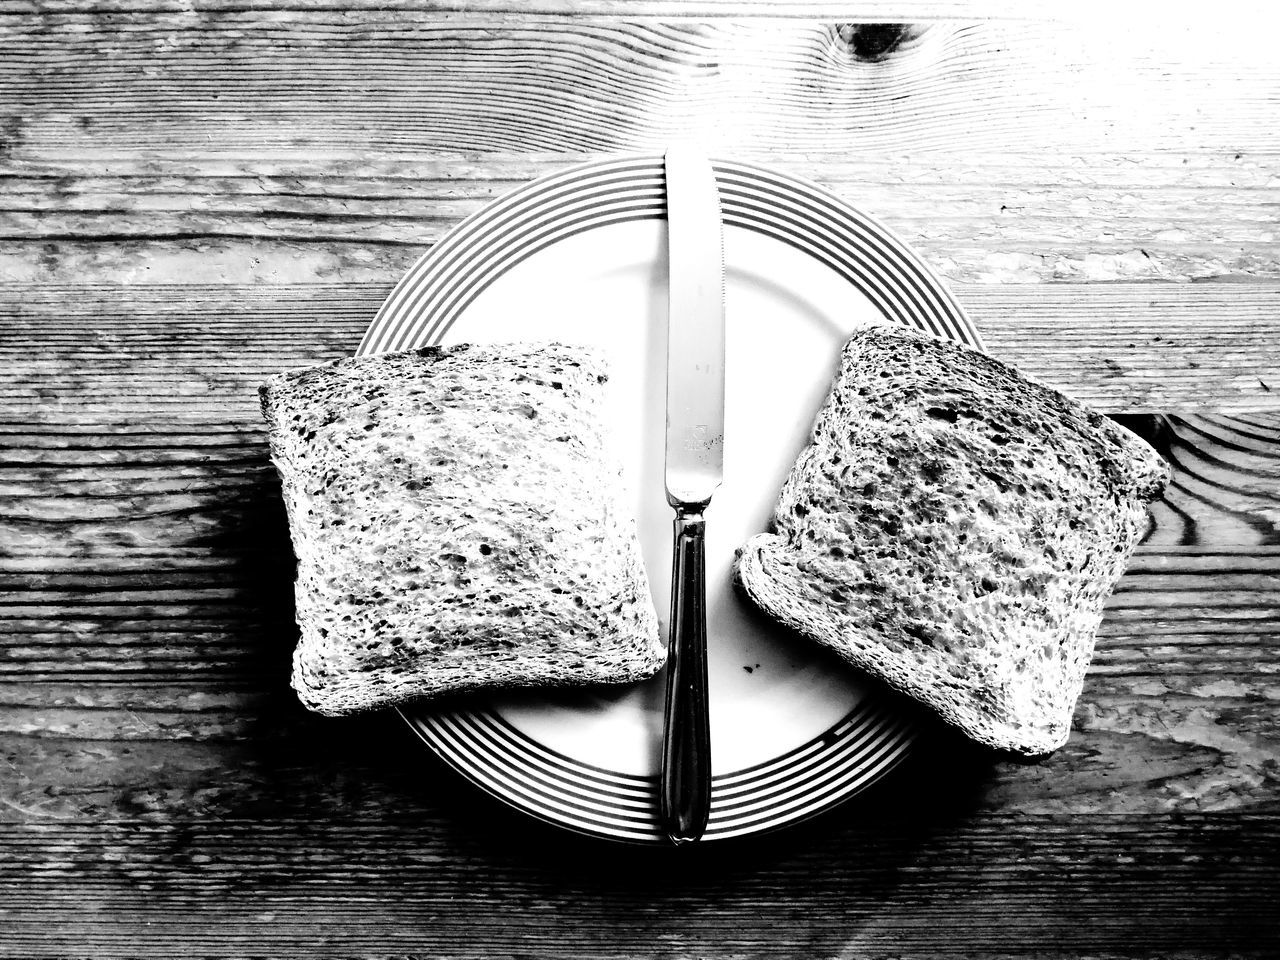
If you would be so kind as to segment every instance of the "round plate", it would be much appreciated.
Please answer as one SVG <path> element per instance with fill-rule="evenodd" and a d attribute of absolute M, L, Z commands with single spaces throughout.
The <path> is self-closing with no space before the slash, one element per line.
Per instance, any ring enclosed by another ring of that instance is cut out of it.
<path fill-rule="evenodd" d="M 725 480 L 708 510 L 707 587 L 713 788 L 708 840 L 773 829 L 825 810 L 883 775 L 905 756 L 913 736 L 907 722 L 854 673 L 825 653 L 772 625 L 733 590 L 729 576 L 735 548 L 768 525 L 775 499 L 836 371 L 840 347 L 855 327 L 899 322 L 980 347 L 978 335 L 941 281 L 902 241 L 834 195 L 811 183 L 754 165 L 715 160 L 724 226 L 726 282 L 726 381 Z M 532 182 L 464 221 L 407 272 L 374 319 L 357 352 L 369 354 L 441 343 L 543 341 L 591 344 L 604 352 L 610 365 L 610 430 L 631 493 L 652 594 L 665 632 L 669 592 L 672 511 L 665 501 L 663 478 L 666 302 L 666 220 L 662 157 L 640 156 L 588 163 Z M 657 773 L 664 687 L 662 677 L 627 687 L 494 695 L 402 710 L 407 723 L 448 763 L 485 790 L 531 815 L 577 831 L 613 839 L 658 843 Z"/>

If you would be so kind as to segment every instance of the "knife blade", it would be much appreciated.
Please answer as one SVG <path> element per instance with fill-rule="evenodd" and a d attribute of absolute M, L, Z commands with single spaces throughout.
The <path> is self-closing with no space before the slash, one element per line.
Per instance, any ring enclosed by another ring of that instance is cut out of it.
<path fill-rule="evenodd" d="M 710 162 L 691 146 L 669 147 L 664 161 L 667 199 L 669 272 L 665 471 L 666 497 L 675 512 L 666 694 L 660 780 L 660 816 L 666 836 L 677 845 L 700 840 L 709 819 L 711 787 L 710 725 L 707 680 L 705 584 L 705 511 L 723 478 L 725 352 L 723 242 L 718 190 Z"/>

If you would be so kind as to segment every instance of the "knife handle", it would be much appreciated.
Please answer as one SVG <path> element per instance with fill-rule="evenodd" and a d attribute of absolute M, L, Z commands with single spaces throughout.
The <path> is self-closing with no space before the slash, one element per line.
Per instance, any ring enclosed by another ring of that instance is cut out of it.
<path fill-rule="evenodd" d="M 700 839 L 709 819 L 711 784 L 711 761 L 708 704 L 705 581 L 705 521 L 701 513 L 677 510 L 674 528 L 674 552 L 666 696 L 660 782 L 660 809 L 662 826 L 673 843 L 680 845 Z"/>

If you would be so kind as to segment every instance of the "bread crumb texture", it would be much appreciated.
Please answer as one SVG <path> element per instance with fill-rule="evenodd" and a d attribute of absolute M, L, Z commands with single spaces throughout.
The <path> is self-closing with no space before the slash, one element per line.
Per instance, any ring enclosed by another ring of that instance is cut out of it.
<path fill-rule="evenodd" d="M 1146 524 L 1146 503 L 1161 495 L 1169 468 L 1146 443 L 1112 421 L 983 353 L 899 327 L 876 327 L 855 334 L 843 349 L 839 373 L 778 499 L 773 532 L 753 537 L 739 552 L 734 572 L 739 586 L 766 612 L 931 708 L 980 743 L 1030 756 L 1047 754 L 1065 743 L 1105 603 Z"/>
<path fill-rule="evenodd" d="M 346 359 L 274 377 L 260 389 L 273 460 L 279 470 L 297 562 L 296 614 L 300 632 L 291 683 L 306 707 L 331 716 L 359 712 L 425 697 L 497 687 L 627 682 L 655 674 L 665 656 L 642 563 L 634 519 L 625 511 L 620 467 L 608 448 L 601 418 L 606 377 L 601 359 L 582 349 L 553 344 L 462 345 Z"/>

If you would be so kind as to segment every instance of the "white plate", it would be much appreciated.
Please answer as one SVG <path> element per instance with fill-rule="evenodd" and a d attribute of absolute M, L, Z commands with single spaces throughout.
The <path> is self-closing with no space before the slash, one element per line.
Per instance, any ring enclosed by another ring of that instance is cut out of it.
<path fill-rule="evenodd" d="M 980 347 L 977 333 L 935 273 L 888 231 L 819 186 L 757 166 L 716 160 L 725 232 L 727 341 L 725 479 L 707 514 L 708 616 L 713 792 L 707 840 L 770 830 L 827 809 L 883 775 L 905 756 L 913 736 L 908 724 L 850 670 L 766 621 L 732 590 L 729 574 L 735 547 L 767 526 L 778 490 L 830 385 L 841 344 L 857 326 L 897 321 Z M 652 592 L 665 631 L 669 592 L 672 511 L 665 501 L 663 479 L 666 289 L 664 180 L 661 158 L 644 156 L 588 163 L 530 183 L 460 224 L 406 274 L 373 321 L 357 352 L 368 354 L 441 343 L 556 340 L 597 345 L 609 356 L 613 435 L 631 491 Z M 534 816 L 591 835 L 642 842 L 659 842 L 656 790 L 663 679 L 620 689 L 508 694 L 403 710 L 404 718 L 446 761 L 482 788 Z"/>

